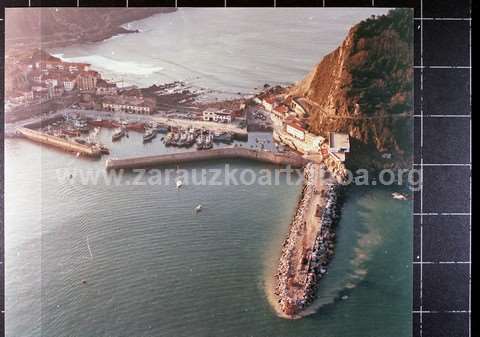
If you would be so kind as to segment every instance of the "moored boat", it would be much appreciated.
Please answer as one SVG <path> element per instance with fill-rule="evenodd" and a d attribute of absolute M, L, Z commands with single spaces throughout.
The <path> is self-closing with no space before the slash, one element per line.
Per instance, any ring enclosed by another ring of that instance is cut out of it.
<path fill-rule="evenodd" d="M 154 129 L 149 129 L 148 131 L 147 129 L 143 137 L 143 143 L 148 142 L 155 138 L 156 136 L 156 130 Z"/>
<path fill-rule="evenodd" d="M 233 141 L 233 137 L 231 133 L 225 132 L 215 132 L 213 135 L 213 141 L 218 142 L 230 143 Z"/>
<path fill-rule="evenodd" d="M 116 141 L 120 140 L 124 135 L 125 137 L 125 129 L 121 128 L 119 129 L 115 132 L 112 135 L 112 141 Z"/>

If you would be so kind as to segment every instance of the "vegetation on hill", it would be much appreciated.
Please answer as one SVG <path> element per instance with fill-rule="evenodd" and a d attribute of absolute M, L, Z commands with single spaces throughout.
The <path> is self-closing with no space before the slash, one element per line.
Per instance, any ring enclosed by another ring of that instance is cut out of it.
<path fill-rule="evenodd" d="M 320 134 L 330 131 L 344 132 L 350 134 L 353 152 L 349 159 L 352 167 L 359 167 L 409 166 L 411 161 L 413 112 L 413 18 L 411 9 L 396 9 L 383 16 L 373 16 L 361 22 L 353 27 L 340 47 L 328 55 L 301 81 L 288 92 L 293 96 L 302 96 L 313 102 L 313 108 L 308 121 L 309 127 L 312 132 Z"/>

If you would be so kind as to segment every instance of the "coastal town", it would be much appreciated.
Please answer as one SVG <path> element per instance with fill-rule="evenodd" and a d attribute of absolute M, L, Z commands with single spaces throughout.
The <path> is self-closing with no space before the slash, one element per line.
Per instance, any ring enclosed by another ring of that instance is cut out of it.
<path fill-rule="evenodd" d="M 333 229 L 339 216 L 340 204 L 340 184 L 346 177 L 346 160 L 350 153 L 350 135 L 327 130 L 322 134 L 313 134 L 307 127 L 312 105 L 305 97 L 291 96 L 286 88 L 266 85 L 254 95 L 222 101 L 207 102 L 195 99 L 202 94 L 182 82 L 167 83 L 146 88 L 121 85 L 117 82 L 105 79 L 90 64 L 66 62 L 38 49 L 30 57 L 7 59 L 7 67 L 16 71 L 17 81 L 10 84 L 5 102 L 7 117 L 6 136 L 21 137 L 83 157 L 100 158 L 107 155 L 106 169 L 121 169 L 144 168 L 203 160 L 245 158 L 280 165 L 303 166 L 305 176 L 303 189 L 287 236 L 284 242 L 276 275 L 275 293 L 280 314 L 290 318 L 298 318 L 302 311 L 314 300 L 318 281 L 327 273 L 327 266 L 333 254 L 335 234 Z M 151 143 L 156 137 L 167 147 L 184 148 L 179 153 L 127 158 L 110 158 L 110 146 L 127 138 L 131 132 L 143 133 L 143 143 Z M 272 145 L 267 148 L 262 141 L 248 147 L 244 142 L 249 139 L 249 134 L 256 131 L 270 132 Z M 95 136 L 103 128 L 112 129 L 111 145 L 100 143 Z"/>
<path fill-rule="evenodd" d="M 311 105 L 304 97 L 290 97 L 283 88 L 265 86 L 264 90 L 253 96 L 209 103 L 194 101 L 199 93 L 191 90 L 182 82 L 169 83 L 144 89 L 133 86 L 121 86 L 116 82 L 103 79 L 100 73 L 92 68 L 90 64 L 65 62 L 41 50 L 35 50 L 29 57 L 17 58 L 7 58 L 7 70 L 15 69 L 17 81 L 7 86 L 6 106 L 7 136 L 23 132 L 20 126 L 29 126 L 50 139 L 59 138 L 54 144 L 68 144 L 62 148 L 69 150 L 69 143 L 81 141 L 81 136 L 93 131 L 100 126 L 117 130 L 114 137 L 116 141 L 131 130 L 144 133 L 146 143 L 159 134 L 165 134 L 162 141 L 169 146 L 189 147 L 194 146 L 198 149 L 211 149 L 214 141 L 229 144 L 235 139 L 242 140 L 248 139 L 248 131 L 271 131 L 274 140 L 282 151 L 288 150 L 324 163 L 340 180 L 345 174 L 345 160 L 350 150 L 349 137 L 345 134 L 326 131 L 322 136 L 309 132 L 306 126 L 307 118 Z M 92 143 L 93 148 L 103 148 L 103 151 L 80 151 L 80 155 L 99 156 L 106 153 L 107 145 Z"/>

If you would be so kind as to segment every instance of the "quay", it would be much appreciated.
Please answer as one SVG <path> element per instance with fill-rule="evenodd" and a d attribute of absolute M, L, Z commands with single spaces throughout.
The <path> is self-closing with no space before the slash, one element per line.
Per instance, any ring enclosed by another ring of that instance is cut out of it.
<path fill-rule="evenodd" d="M 16 129 L 16 130 L 20 135 L 32 141 L 52 146 L 66 151 L 80 154 L 85 156 L 92 157 L 96 158 L 101 156 L 101 149 L 97 147 L 81 144 L 67 140 L 63 138 L 51 135 L 46 134 L 42 132 L 34 130 L 24 127 L 20 127 Z"/>
<path fill-rule="evenodd" d="M 306 159 L 296 154 L 291 154 L 275 153 L 263 150 L 258 150 L 236 147 L 223 148 L 199 151 L 192 151 L 179 153 L 151 156 L 135 157 L 120 159 L 108 159 L 106 162 L 106 170 L 127 169 L 136 169 L 149 168 L 167 165 L 178 164 L 182 164 L 191 162 L 206 161 L 216 159 L 226 160 L 239 159 L 248 159 L 276 165 L 298 167 L 302 167 L 307 163 Z"/>

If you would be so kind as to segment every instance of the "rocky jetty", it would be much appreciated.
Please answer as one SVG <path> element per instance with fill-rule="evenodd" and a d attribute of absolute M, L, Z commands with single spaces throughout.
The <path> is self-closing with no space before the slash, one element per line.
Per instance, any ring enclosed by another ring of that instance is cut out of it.
<path fill-rule="evenodd" d="M 335 236 L 334 227 L 340 215 L 340 198 L 341 186 L 337 184 L 330 184 L 324 189 L 319 192 L 312 163 L 308 163 L 305 168 L 305 181 L 301 197 L 298 205 L 296 214 L 290 226 L 288 235 L 282 246 L 282 252 L 276 276 L 275 294 L 278 298 L 279 309 L 288 317 L 295 318 L 315 299 L 318 282 L 327 272 L 327 266 L 334 254 Z M 308 244 L 308 233 L 306 217 L 310 213 L 307 208 L 312 207 L 311 201 L 316 194 L 320 194 L 323 202 L 322 204 L 316 204 L 314 216 L 319 220 L 319 229 L 312 243 Z"/>

